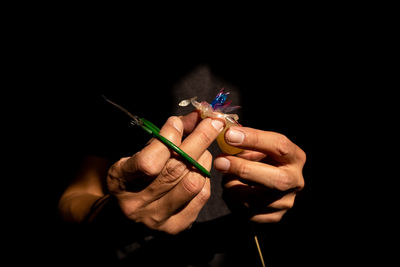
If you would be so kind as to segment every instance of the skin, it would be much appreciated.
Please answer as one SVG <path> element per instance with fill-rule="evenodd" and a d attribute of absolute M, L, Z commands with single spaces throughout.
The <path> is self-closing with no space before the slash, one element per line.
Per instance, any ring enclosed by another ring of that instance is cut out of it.
<path fill-rule="evenodd" d="M 94 202 L 105 194 L 102 189 L 102 181 L 106 177 L 108 192 L 116 197 L 123 213 L 131 220 L 144 224 L 148 227 L 171 234 L 176 234 L 190 227 L 197 217 L 201 209 L 210 197 L 210 180 L 186 163 L 157 139 L 152 139 L 143 149 L 130 157 L 123 158 L 110 166 L 108 162 L 99 158 L 89 158 L 74 181 L 69 185 L 60 199 L 59 209 L 65 220 L 80 223 L 85 218 Z M 280 134 L 243 127 L 233 128 L 225 133 L 226 142 L 246 150 L 236 156 L 219 155 L 214 162 L 214 167 L 226 174 L 224 186 L 227 194 L 227 201 L 233 205 L 250 210 L 250 220 L 262 223 L 279 221 L 285 212 L 293 206 L 297 192 L 304 187 L 302 168 L 305 162 L 305 153 L 288 139 Z M 169 139 L 196 160 L 209 171 L 213 163 L 211 154 L 207 149 L 224 127 L 224 123 L 217 119 L 200 119 L 197 111 L 181 117 L 170 117 L 161 129 L 160 134 Z M 239 130 L 243 137 L 238 140 L 230 136 L 239 137 L 233 130 Z"/>
<path fill-rule="evenodd" d="M 232 127 L 225 133 L 225 141 L 230 145 L 244 149 L 246 150 L 236 156 L 222 155 L 215 159 L 214 164 L 216 169 L 226 174 L 224 181 L 225 194 L 228 202 L 235 208 L 243 210 L 250 216 L 250 220 L 255 222 L 262 223 L 278 222 L 287 211 L 293 207 L 297 192 L 303 189 L 305 185 L 302 170 L 306 160 L 306 156 L 305 152 L 283 135 L 278 133 L 268 131 L 264 131 L 246 127 Z"/>

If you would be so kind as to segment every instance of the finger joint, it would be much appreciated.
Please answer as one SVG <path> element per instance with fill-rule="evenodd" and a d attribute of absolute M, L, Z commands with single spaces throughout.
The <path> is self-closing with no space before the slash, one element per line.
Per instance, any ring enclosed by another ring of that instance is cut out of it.
<path fill-rule="evenodd" d="M 290 176 L 288 172 L 282 169 L 279 169 L 278 172 L 278 178 L 275 185 L 277 189 L 281 191 L 285 191 L 289 190 L 293 188 L 293 180 L 291 176 Z"/>
<path fill-rule="evenodd" d="M 281 156 L 285 156 L 290 155 L 293 153 L 294 145 L 290 140 L 289 138 L 282 134 L 279 134 L 276 144 L 277 148 L 276 146 L 277 151 L 280 155 Z"/>
<path fill-rule="evenodd" d="M 173 183 L 188 172 L 187 166 L 182 162 L 174 159 L 170 159 L 162 170 L 160 174 L 161 174 L 162 180 L 165 183 Z"/>

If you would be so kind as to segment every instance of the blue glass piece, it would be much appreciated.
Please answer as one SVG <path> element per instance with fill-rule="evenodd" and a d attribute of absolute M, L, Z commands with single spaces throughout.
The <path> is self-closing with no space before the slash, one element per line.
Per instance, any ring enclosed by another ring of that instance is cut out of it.
<path fill-rule="evenodd" d="M 212 105 L 213 109 L 218 109 L 216 108 L 222 107 L 227 99 L 229 92 L 225 93 L 224 94 L 224 89 L 221 89 L 221 90 L 214 99 L 211 103 L 211 107 Z"/>

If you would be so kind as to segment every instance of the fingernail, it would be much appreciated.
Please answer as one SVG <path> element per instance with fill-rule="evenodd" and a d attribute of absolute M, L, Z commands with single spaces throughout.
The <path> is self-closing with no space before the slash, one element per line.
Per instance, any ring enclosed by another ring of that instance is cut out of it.
<path fill-rule="evenodd" d="M 218 157 L 220 158 L 215 159 L 214 164 L 215 168 L 220 171 L 228 171 L 230 167 L 230 161 L 226 158 L 222 157 Z"/>
<path fill-rule="evenodd" d="M 243 142 L 244 138 L 245 137 L 243 132 L 236 130 L 232 128 L 231 128 L 226 132 L 225 137 L 228 143 L 235 144 L 240 144 Z"/>
<path fill-rule="evenodd" d="M 180 133 L 182 133 L 183 129 L 182 131 L 182 123 L 180 119 L 174 119 L 172 123 L 172 126 Z"/>
<path fill-rule="evenodd" d="M 220 132 L 220 130 L 221 132 L 224 126 L 224 122 L 220 120 L 216 119 L 213 119 L 211 123 L 214 128 L 218 131 Z"/>

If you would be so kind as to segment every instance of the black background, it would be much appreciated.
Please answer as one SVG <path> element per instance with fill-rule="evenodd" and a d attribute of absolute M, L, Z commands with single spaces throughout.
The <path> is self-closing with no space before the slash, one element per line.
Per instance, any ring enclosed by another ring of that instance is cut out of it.
<path fill-rule="evenodd" d="M 363 105 L 354 107 L 354 103 L 366 98 L 368 93 L 359 81 L 364 85 L 372 78 L 362 71 L 368 68 L 368 61 L 360 44 L 352 31 L 338 34 L 333 28 L 317 27 L 273 32 L 261 29 L 212 35 L 198 29 L 188 35 L 174 35 L 168 31 L 140 33 L 133 31 L 128 35 L 106 28 L 101 31 L 88 27 L 75 31 L 64 25 L 43 29 L 27 26 L 27 30 L 15 45 L 9 66 L 11 81 L 8 112 L 13 114 L 11 134 L 14 138 L 10 167 L 13 177 L 7 199 L 11 204 L 10 228 L 15 234 L 10 243 L 13 259 L 28 258 L 32 261 L 58 263 L 69 257 L 63 252 L 72 244 L 64 243 L 66 235 L 57 216 L 57 201 L 74 169 L 80 156 L 80 130 L 102 122 L 100 118 L 86 105 L 93 96 L 106 92 L 118 100 L 119 91 L 131 90 L 143 100 L 142 106 L 148 106 L 145 116 L 159 125 L 170 115 L 156 109 L 160 105 L 167 105 L 168 90 L 183 75 L 199 64 L 209 65 L 217 74 L 248 93 L 243 93 L 243 110 L 259 110 L 260 117 L 245 117 L 249 126 L 283 133 L 307 152 L 307 161 L 304 171 L 306 185 L 295 206 L 277 227 L 279 235 L 272 238 L 275 243 L 265 244 L 277 263 L 282 256 L 283 262 L 315 263 L 322 266 L 326 262 L 341 261 L 353 253 L 352 246 L 361 236 L 351 218 L 360 211 L 342 209 L 347 195 L 346 184 L 358 183 L 360 178 L 347 171 L 343 176 L 343 165 L 349 164 L 349 142 L 355 150 L 360 140 L 359 130 L 364 127 L 367 117 Z M 131 101 L 126 99 L 119 99 L 125 104 Z M 156 94 L 162 97 L 146 99 Z"/>

